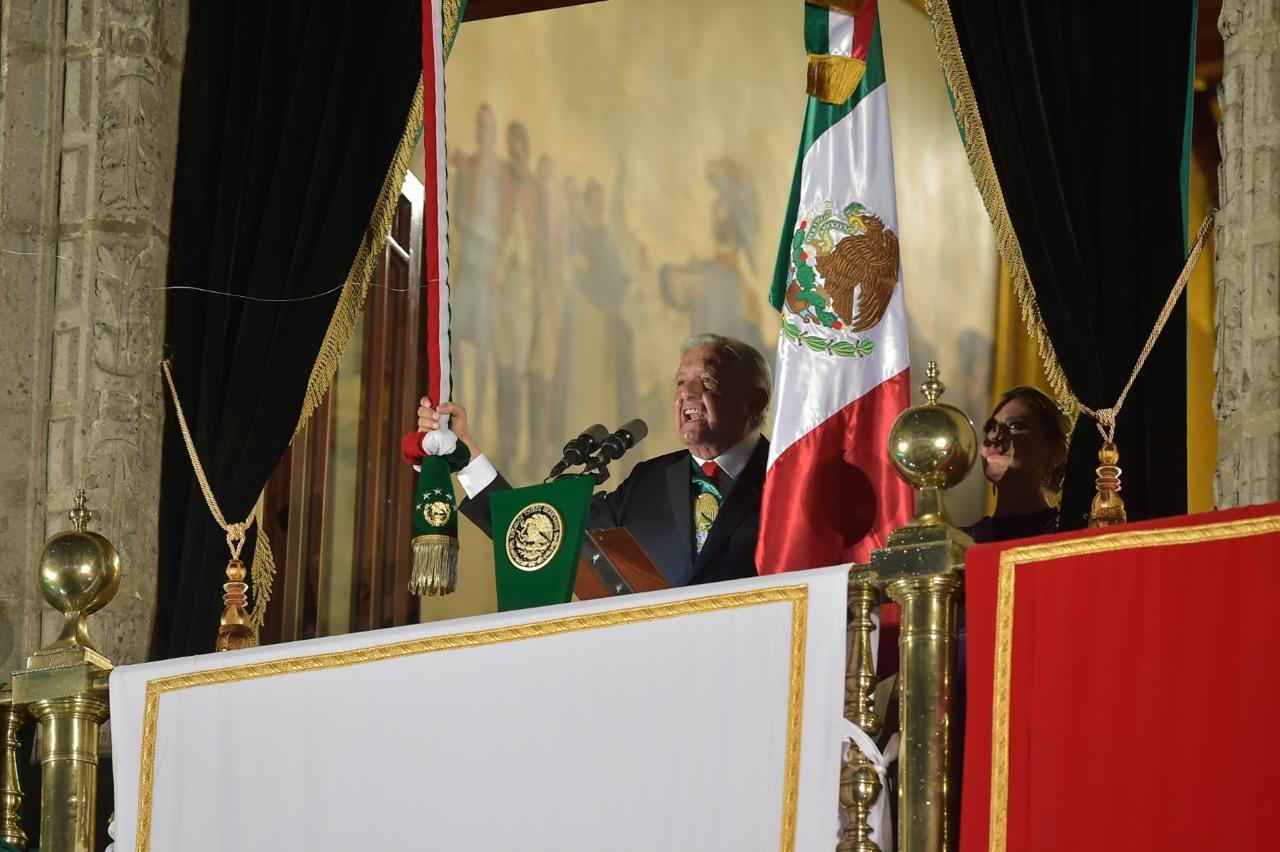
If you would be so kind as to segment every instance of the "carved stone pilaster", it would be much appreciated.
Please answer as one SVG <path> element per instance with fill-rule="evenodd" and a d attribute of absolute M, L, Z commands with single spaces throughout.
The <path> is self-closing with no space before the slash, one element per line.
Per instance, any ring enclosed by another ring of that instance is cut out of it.
<path fill-rule="evenodd" d="M 158 367 L 163 339 L 165 274 L 187 9 L 181 0 L 19 0 L 0 4 L 0 163 L 5 185 L 0 201 L 0 302 L 0 403 L 18 397 L 17 406 L 0 405 L 0 492 L 8 522 L 0 519 L 0 624 L 11 611 L 21 616 L 11 636 L 0 635 L 0 672 L 57 633 L 61 620 L 50 610 L 42 633 L 33 575 L 35 554 L 46 536 L 63 525 L 77 488 L 87 488 L 103 533 L 118 545 L 125 574 L 121 597 L 99 620 L 97 638 L 106 655 L 121 663 L 144 660 L 154 608 L 163 405 Z"/>
<path fill-rule="evenodd" d="M 1219 213 L 1216 219 L 1217 352 L 1214 363 L 1218 379 L 1214 405 L 1219 424 L 1215 498 L 1219 508 L 1280 500 L 1280 43 L 1275 35 L 1280 27 L 1280 3 L 1249 0 L 1224 0 L 1218 26 L 1224 40 L 1224 65 L 1219 97 L 1222 113 L 1220 125 Z"/>

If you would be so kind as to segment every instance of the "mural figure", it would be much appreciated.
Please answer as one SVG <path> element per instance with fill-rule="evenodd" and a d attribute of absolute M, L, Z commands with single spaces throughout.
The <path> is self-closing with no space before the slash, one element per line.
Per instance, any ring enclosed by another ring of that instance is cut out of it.
<path fill-rule="evenodd" d="M 483 400 L 487 389 L 490 303 L 495 260 L 498 256 L 498 236 L 494 224 L 498 219 L 502 165 L 496 150 L 497 117 L 487 103 L 477 109 L 475 137 L 476 150 L 468 156 L 460 153 L 453 157 L 450 167 L 455 184 L 451 197 L 450 281 L 455 384 L 466 386 L 470 398 Z"/>
<path fill-rule="evenodd" d="M 732 159 L 720 158 L 707 163 L 707 177 L 717 194 L 711 210 L 712 256 L 705 258 L 692 258 L 685 265 L 664 264 L 658 277 L 664 298 L 688 317 L 690 334 L 709 329 L 739 338 L 755 347 L 772 362 L 773 340 L 766 345 L 761 329 L 761 320 L 767 293 L 765 282 L 755 280 L 754 244 L 758 230 L 757 198 L 754 184 L 745 169 Z"/>
<path fill-rule="evenodd" d="M 527 132 L 522 123 L 513 121 L 507 127 L 507 156 L 502 173 L 497 221 L 498 253 L 486 341 L 496 365 L 496 422 L 503 424 L 529 424 L 532 402 L 527 373 L 533 354 L 540 287 L 543 278 L 538 248 L 543 239 L 539 231 L 538 188 L 529 168 L 530 147 Z M 528 430 L 518 428 L 500 428 L 496 443 L 501 457 L 521 466 L 527 460 L 519 454 L 521 433 Z"/>

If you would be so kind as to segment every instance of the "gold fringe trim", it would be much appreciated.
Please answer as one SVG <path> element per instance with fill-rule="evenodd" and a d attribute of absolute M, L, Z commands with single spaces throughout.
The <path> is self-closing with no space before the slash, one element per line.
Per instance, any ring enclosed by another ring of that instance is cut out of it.
<path fill-rule="evenodd" d="M 855 16 L 861 12 L 865 4 L 865 0 L 805 0 L 810 5 L 832 9 L 850 16 Z"/>
<path fill-rule="evenodd" d="M 309 377 L 299 418 L 295 426 L 294 438 L 305 428 L 331 386 L 343 356 L 359 321 L 376 264 L 385 244 L 412 155 L 423 126 L 424 114 L 423 82 L 420 76 L 411 104 L 405 127 L 384 181 L 364 236 L 358 249 Z M 259 522 L 259 535 L 252 567 L 252 576 L 255 602 L 251 621 L 257 631 L 264 624 L 276 567 L 265 532 Z M 446 60 L 456 40 L 464 0 L 443 0 L 441 7 Z M 259 581 L 265 583 L 265 592 L 260 594 Z"/>
<path fill-rule="evenodd" d="M 839 55 L 808 54 L 807 90 L 809 95 L 831 104 L 842 104 L 851 97 L 863 77 L 866 66 L 865 61 L 851 57 Z"/>
<path fill-rule="evenodd" d="M 460 21 L 463 4 L 463 0 L 442 0 L 441 9 L 442 17 L 444 48 L 444 55 L 447 62 L 455 41 Z"/>
<path fill-rule="evenodd" d="M 438 534 L 427 534 L 412 538 L 412 568 L 408 586 L 410 593 L 418 595 L 446 595 L 456 591 L 459 544 L 457 537 Z"/>
<path fill-rule="evenodd" d="M 383 183 L 382 188 L 347 278 L 309 377 L 301 414 L 295 428 L 294 437 L 305 427 L 329 390 L 360 317 L 376 264 L 385 244 L 419 131 L 422 126 L 424 104 L 421 77 L 411 105 L 405 128 Z"/>
<path fill-rule="evenodd" d="M 947 0 L 926 0 L 926 10 L 932 23 L 940 63 L 954 99 L 956 117 L 963 131 L 966 153 L 971 170 L 996 236 L 998 252 L 1009 271 L 1013 288 L 1021 307 L 1022 318 L 1032 339 L 1036 341 L 1046 376 L 1060 407 L 1069 417 L 1073 429 L 1078 412 L 1078 402 L 1060 365 L 1041 316 L 1015 230 L 1012 225 L 988 145 L 976 100 Z"/>
<path fill-rule="evenodd" d="M 250 586 L 253 592 L 252 599 L 252 608 L 249 615 L 249 624 L 253 632 L 253 645 L 257 646 L 260 633 L 263 628 L 267 609 L 271 599 L 272 589 L 277 569 L 269 540 L 260 513 L 257 518 L 257 535 L 250 572 Z"/>

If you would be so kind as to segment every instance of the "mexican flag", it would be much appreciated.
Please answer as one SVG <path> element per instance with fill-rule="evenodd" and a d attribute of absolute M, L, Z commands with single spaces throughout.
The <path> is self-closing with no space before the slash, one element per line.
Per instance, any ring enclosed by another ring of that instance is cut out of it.
<path fill-rule="evenodd" d="M 913 517 L 913 491 L 893 472 L 885 446 L 893 420 L 909 403 L 909 366 L 906 311 L 901 274 L 889 112 L 876 0 L 829 0 L 823 5 L 805 4 L 805 39 L 809 60 L 808 99 L 799 154 L 771 292 L 781 323 L 775 378 L 773 433 L 764 490 L 757 565 L 762 574 L 868 560 L 872 549 L 885 545 L 888 533 Z"/>

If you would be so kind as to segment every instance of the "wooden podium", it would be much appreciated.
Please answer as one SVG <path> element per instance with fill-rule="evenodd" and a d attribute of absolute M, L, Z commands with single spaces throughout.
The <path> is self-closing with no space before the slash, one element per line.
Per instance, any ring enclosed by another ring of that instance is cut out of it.
<path fill-rule="evenodd" d="M 670 588 L 670 584 L 629 531 L 621 527 L 587 532 L 582 545 L 582 553 L 574 585 L 574 593 L 580 600 L 584 600 Z"/>

